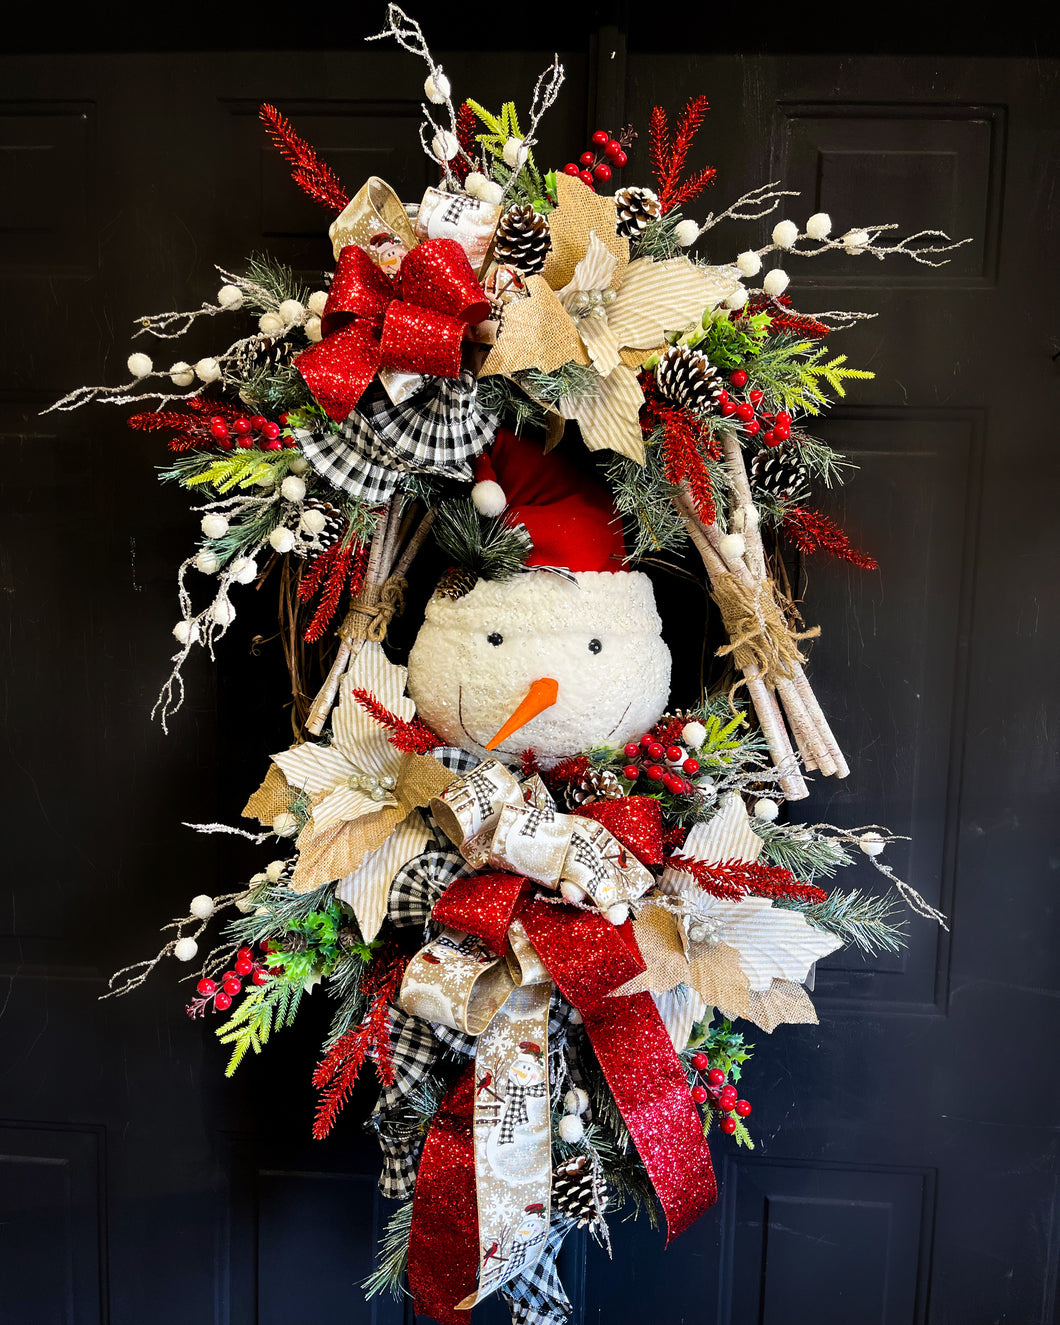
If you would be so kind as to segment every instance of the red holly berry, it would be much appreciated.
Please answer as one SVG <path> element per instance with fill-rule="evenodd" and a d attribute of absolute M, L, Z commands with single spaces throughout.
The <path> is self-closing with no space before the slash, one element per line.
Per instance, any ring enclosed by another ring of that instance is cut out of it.
<path fill-rule="evenodd" d="M 776 415 L 776 424 L 790 427 L 792 420 L 791 415 L 785 411 L 779 411 Z"/>
<path fill-rule="evenodd" d="M 721 1131 L 726 1135 L 730 1135 L 735 1132 L 737 1124 L 735 1119 L 731 1117 L 726 1117 L 721 1119 L 720 1124 Z"/>
<path fill-rule="evenodd" d="M 616 168 L 622 168 L 627 164 L 628 158 L 626 152 L 620 150 L 619 152 L 615 153 L 612 159 Z"/>
<path fill-rule="evenodd" d="M 647 765 L 645 772 L 648 778 L 653 781 L 662 781 L 665 771 L 662 767 L 656 764 Z"/>
<path fill-rule="evenodd" d="M 692 1056 L 691 1061 L 692 1066 L 698 1071 L 703 1071 L 707 1069 L 709 1065 L 709 1060 L 706 1054 L 699 1052 Z"/>
<path fill-rule="evenodd" d="M 588 186 L 593 187 L 593 176 L 590 171 L 583 169 L 578 172 L 580 180 Z"/>
<path fill-rule="evenodd" d="M 254 971 L 252 978 L 252 983 L 256 986 L 262 986 L 269 982 L 270 976 L 264 969 L 260 967 Z"/>
<path fill-rule="evenodd" d="M 601 129 L 594 132 L 591 138 L 591 142 L 598 147 L 604 148 L 608 143 L 610 136 L 606 131 Z"/>
<path fill-rule="evenodd" d="M 586 151 L 580 156 L 579 160 L 582 167 L 591 167 L 595 160 L 595 154 L 591 151 Z"/>
<path fill-rule="evenodd" d="M 604 149 L 605 153 L 609 158 L 613 159 L 619 154 L 623 152 L 622 144 L 618 140 L 610 139 L 607 143 Z"/>
<path fill-rule="evenodd" d="M 608 164 L 602 162 L 594 167 L 593 174 L 596 180 L 602 183 L 607 183 L 611 178 L 612 173 L 611 168 Z"/>
<path fill-rule="evenodd" d="M 731 1085 L 725 1085 L 719 1093 L 719 1103 L 723 1109 L 730 1109 L 735 1105 L 737 1098 L 737 1092 L 735 1087 Z"/>
<path fill-rule="evenodd" d="M 249 433 L 237 435 L 237 445 L 242 449 L 251 449 L 254 445 L 254 439 Z"/>
<path fill-rule="evenodd" d="M 718 390 L 715 397 L 719 404 L 724 404 L 729 401 L 730 398 L 728 392 L 724 390 Z"/>
<path fill-rule="evenodd" d="M 624 767 L 623 772 L 624 777 L 631 781 L 636 781 L 639 776 L 640 770 L 639 766 L 634 764 L 629 764 Z"/>
<path fill-rule="evenodd" d="M 639 740 L 639 746 L 646 750 L 654 741 L 654 739 L 650 733 L 644 733 Z"/>
<path fill-rule="evenodd" d="M 632 742 L 625 744 L 624 753 L 627 759 L 633 759 L 639 756 L 640 750 L 639 744 Z"/>
<path fill-rule="evenodd" d="M 736 388 L 742 388 L 746 385 L 748 378 L 747 373 L 741 369 L 737 369 L 730 376 L 730 381 Z"/>
<path fill-rule="evenodd" d="M 665 754 L 665 749 L 660 742 L 653 740 L 647 747 L 647 753 L 649 758 L 656 761 L 662 759 Z"/>
<path fill-rule="evenodd" d="M 268 451 L 277 451 L 282 449 L 282 442 L 277 438 L 273 438 L 262 441 L 262 449 Z"/>
<path fill-rule="evenodd" d="M 251 416 L 249 421 L 254 430 L 259 431 L 263 428 L 266 422 L 265 417 L 260 415 Z"/>
<path fill-rule="evenodd" d="M 719 1068 L 713 1068 L 708 1074 L 708 1082 L 711 1086 L 718 1087 L 722 1086 L 725 1080 L 725 1072 Z"/>
<path fill-rule="evenodd" d="M 259 946 L 261 950 L 267 953 L 272 950 L 273 942 L 271 938 L 266 937 L 259 941 Z"/>
<path fill-rule="evenodd" d="M 223 420 L 219 419 L 211 423 L 210 431 L 212 436 L 218 440 L 226 440 L 229 436 L 229 431 L 227 426 Z"/>
<path fill-rule="evenodd" d="M 579 176 L 580 172 L 579 166 L 573 162 L 568 162 L 563 168 L 563 173 L 569 176 Z"/>
<path fill-rule="evenodd" d="M 731 416 L 736 412 L 737 406 L 732 400 L 725 400 L 721 406 L 721 413 L 725 416 Z"/>
<path fill-rule="evenodd" d="M 681 748 L 675 745 L 672 745 L 665 750 L 667 760 L 673 763 L 681 762 L 683 754 Z"/>
<path fill-rule="evenodd" d="M 683 770 L 692 777 L 699 771 L 700 767 L 699 761 L 690 757 L 685 760 L 682 765 Z"/>
<path fill-rule="evenodd" d="M 224 1011 L 231 1007 L 232 999 L 227 993 L 222 991 L 216 994 L 214 1001 L 215 1008 L 220 1011 Z"/>
<path fill-rule="evenodd" d="M 769 429 L 763 436 L 763 440 L 767 446 L 775 446 L 780 444 L 780 440 L 773 429 Z"/>
<path fill-rule="evenodd" d="M 754 389 L 749 392 L 749 399 L 753 405 L 758 406 L 764 398 L 764 394 L 762 390 L 758 389 Z"/>
<path fill-rule="evenodd" d="M 754 407 L 745 401 L 737 406 L 735 413 L 735 417 L 742 422 L 750 422 L 754 417 Z"/>
<path fill-rule="evenodd" d="M 749 1101 L 741 1099 L 737 1101 L 734 1107 L 734 1111 L 740 1118 L 747 1117 L 752 1111 L 752 1107 Z"/>
<path fill-rule="evenodd" d="M 253 968 L 253 962 L 248 959 L 240 959 L 235 962 L 234 967 L 235 974 L 241 977 L 244 977 L 252 973 Z"/>
<path fill-rule="evenodd" d="M 246 418 L 241 416 L 234 419 L 231 426 L 233 431 L 241 434 L 251 432 L 251 422 Z"/>
<path fill-rule="evenodd" d="M 790 426 L 782 423 L 779 420 L 772 429 L 774 437 L 781 441 L 787 441 L 790 437 Z"/>
<path fill-rule="evenodd" d="M 209 978 L 203 978 L 198 983 L 196 987 L 199 994 L 205 997 L 211 996 L 216 992 L 217 988 L 216 982 Z"/>
<path fill-rule="evenodd" d="M 760 429 L 760 423 L 756 420 L 751 420 L 745 424 L 745 432 L 751 436 L 756 436 Z"/>
<path fill-rule="evenodd" d="M 684 788 L 684 783 L 682 779 L 678 778 L 672 774 L 666 773 L 663 777 L 663 784 L 668 791 L 672 794 L 680 794 Z"/>
<path fill-rule="evenodd" d="M 226 978 L 223 983 L 223 991 L 226 995 L 234 997 L 240 993 L 242 989 L 242 982 L 232 974 L 231 978 Z"/>
<path fill-rule="evenodd" d="M 283 426 L 287 426 L 288 422 L 288 415 L 284 413 L 278 416 L 278 422 Z"/>
<path fill-rule="evenodd" d="M 226 438 L 218 440 L 218 447 L 224 451 L 231 451 L 233 448 L 233 441 L 227 437 Z"/>
<path fill-rule="evenodd" d="M 691 1093 L 692 1098 L 698 1105 L 706 1102 L 708 1093 L 703 1086 L 698 1084 L 692 1088 Z"/>
<path fill-rule="evenodd" d="M 253 960 L 253 951 L 251 947 L 245 946 L 238 949 L 236 955 L 237 960 Z"/>
<path fill-rule="evenodd" d="M 263 437 L 271 440 L 279 438 L 281 430 L 279 425 L 273 422 L 266 422 L 260 430 Z"/>

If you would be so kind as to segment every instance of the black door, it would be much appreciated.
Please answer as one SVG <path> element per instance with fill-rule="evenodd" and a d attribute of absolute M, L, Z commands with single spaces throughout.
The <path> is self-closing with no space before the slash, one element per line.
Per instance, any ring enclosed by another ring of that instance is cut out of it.
<path fill-rule="evenodd" d="M 792 275 L 805 309 L 856 307 L 881 314 L 844 337 L 843 350 L 878 374 L 828 426 L 862 471 L 829 509 L 882 563 L 878 576 L 815 564 L 809 571 L 807 618 L 824 626 L 812 673 L 855 771 L 848 782 L 816 792 L 803 813 L 840 822 L 884 822 L 913 839 L 894 865 L 953 919 L 949 936 L 916 921 L 901 959 L 826 961 L 817 974 L 819 1026 L 762 1034 L 747 1078 L 758 1148 L 752 1156 L 716 1144 L 722 1203 L 664 1254 L 659 1234 L 616 1223 L 614 1259 L 573 1241 L 561 1267 L 580 1321 L 787 1325 L 980 1325 L 1054 1320 L 1058 1237 L 1053 1070 L 1057 976 L 1053 937 L 1055 742 L 1057 232 L 1052 196 L 1058 100 L 1056 62 L 998 58 L 730 56 L 651 51 L 612 28 L 587 43 L 575 27 L 564 56 L 569 80 L 545 138 L 557 163 L 577 152 L 588 125 L 646 124 L 649 108 L 705 91 L 713 104 L 697 162 L 719 167 L 706 207 L 718 209 L 767 178 L 803 191 L 792 215 L 939 227 L 975 240 L 943 269 L 818 262 Z M 377 172 L 411 195 L 427 176 L 415 142 L 420 71 L 389 50 L 92 54 L 86 50 L 5 57 L 0 105 L 4 400 L 2 490 L 4 804 L 10 900 L 0 912 L 0 1315 L 4 1325 L 410 1320 L 408 1306 L 360 1296 L 386 1206 L 375 1193 L 376 1151 L 355 1124 L 371 1102 L 360 1095 L 328 1143 L 309 1142 L 315 1007 L 229 1083 L 213 1037 L 182 1015 L 183 999 L 164 970 L 132 999 L 98 1003 L 110 970 L 151 950 L 156 926 L 261 864 L 240 842 L 194 836 L 180 822 L 234 821 L 268 754 L 288 739 L 272 602 L 243 609 L 214 671 L 200 661 L 168 739 L 148 719 L 176 614 L 173 571 L 196 532 L 181 497 L 154 482 L 157 449 L 110 410 L 38 417 L 41 408 L 77 382 L 121 381 L 135 315 L 194 305 L 217 287 L 213 271 L 263 247 L 308 273 L 329 261 L 322 216 L 292 188 L 254 120 L 259 101 L 274 99 L 350 183 Z M 452 82 L 496 101 L 532 85 L 540 55 L 447 54 Z M 525 46 L 553 46 L 527 13 Z M 712 256 L 731 257 L 732 231 L 718 228 Z"/>

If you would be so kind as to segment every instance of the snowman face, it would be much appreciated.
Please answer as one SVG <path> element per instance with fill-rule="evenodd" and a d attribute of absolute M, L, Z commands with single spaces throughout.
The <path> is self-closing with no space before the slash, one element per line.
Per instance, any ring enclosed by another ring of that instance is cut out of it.
<path fill-rule="evenodd" d="M 506 582 L 482 581 L 456 602 L 440 597 L 432 599 L 409 659 L 408 688 L 422 718 L 449 743 L 485 757 L 485 745 L 508 719 L 535 680 L 548 677 L 558 682 L 557 702 L 529 721 L 493 752 L 512 761 L 530 747 L 546 766 L 560 758 L 602 745 L 620 745 L 648 729 L 663 712 L 669 695 L 670 655 L 660 635 L 660 624 L 649 579 L 638 572 L 580 572 L 572 582 L 549 572 L 533 571 Z"/>
<path fill-rule="evenodd" d="M 530 1087 L 544 1080 L 544 1069 L 542 1063 L 537 1058 L 522 1054 L 513 1060 L 508 1069 L 508 1077 L 518 1085 L 524 1087 Z"/>

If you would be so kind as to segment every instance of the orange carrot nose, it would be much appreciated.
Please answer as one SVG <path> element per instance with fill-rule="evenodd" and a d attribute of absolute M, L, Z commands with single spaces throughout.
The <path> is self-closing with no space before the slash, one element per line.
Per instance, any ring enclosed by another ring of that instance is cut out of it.
<path fill-rule="evenodd" d="M 525 697 L 498 731 L 486 745 L 486 749 L 492 751 L 504 740 L 527 724 L 533 718 L 557 702 L 558 694 L 558 682 L 550 677 L 536 679 L 531 685 Z"/>

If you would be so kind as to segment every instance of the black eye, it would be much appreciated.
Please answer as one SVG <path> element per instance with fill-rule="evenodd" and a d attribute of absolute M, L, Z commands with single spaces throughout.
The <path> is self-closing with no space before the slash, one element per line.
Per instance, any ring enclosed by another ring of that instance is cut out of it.
<path fill-rule="evenodd" d="M 594 638 L 589 641 L 588 647 L 590 652 L 594 654 L 599 654 L 602 649 L 602 644 L 600 640 L 596 638 Z"/>
<path fill-rule="evenodd" d="M 487 642 L 493 646 L 500 646 L 503 642 L 503 636 L 497 632 L 492 632 L 487 637 Z"/>

